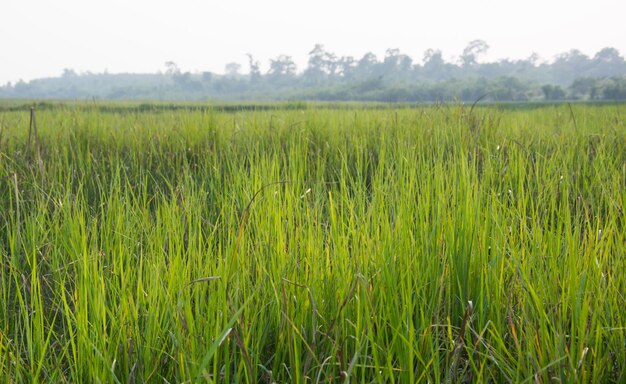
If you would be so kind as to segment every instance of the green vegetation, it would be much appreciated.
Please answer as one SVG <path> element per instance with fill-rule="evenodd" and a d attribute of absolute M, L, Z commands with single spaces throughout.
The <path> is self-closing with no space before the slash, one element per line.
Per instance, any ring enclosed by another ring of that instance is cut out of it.
<path fill-rule="evenodd" d="M 265 73 L 261 72 L 259 62 L 249 55 L 248 74 L 240 74 L 241 64 L 227 63 L 224 76 L 209 72 L 184 72 L 173 62 L 167 62 L 165 73 L 141 74 L 78 73 L 67 68 L 60 77 L 39 79 L 0 86 L 0 98 L 87 100 L 91 99 L 142 100 L 295 100 L 426 103 L 457 100 L 471 102 L 485 95 L 485 101 L 500 102 L 529 102 L 563 100 L 598 101 L 626 100 L 626 60 L 616 48 L 606 47 L 590 57 L 575 49 L 557 56 L 549 63 L 540 61 L 536 54 L 522 60 L 503 59 L 493 62 L 482 62 L 478 60 L 489 48 L 488 44 L 480 39 L 469 43 L 456 62 L 444 62 L 441 50 L 427 49 L 420 63 L 397 49 L 388 49 L 381 61 L 375 54 L 369 52 L 359 59 L 349 56 L 338 56 L 318 44 L 310 51 L 307 67 L 299 73 L 291 56 L 281 55 L 269 61 L 269 70 Z"/>
<path fill-rule="evenodd" d="M 29 113 L 19 109 L 0 112 L 0 340 L 0 377 L 9 382 L 364 382 L 626 382 L 626 226 L 626 130 L 624 105 L 565 105 L 523 109 L 439 105 L 416 108 L 319 108 L 301 103 L 298 108 L 238 111 L 207 109 L 106 110 L 95 105 L 72 105 L 36 111 L 36 128 L 29 133 Z"/>

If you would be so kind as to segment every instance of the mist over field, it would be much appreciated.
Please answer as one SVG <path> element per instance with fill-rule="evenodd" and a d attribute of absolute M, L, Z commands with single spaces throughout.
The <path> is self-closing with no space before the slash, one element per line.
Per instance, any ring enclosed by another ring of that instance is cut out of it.
<path fill-rule="evenodd" d="M 441 50 L 429 49 L 418 60 L 396 49 L 387 49 L 382 59 L 369 51 L 359 58 L 336 54 L 317 43 L 309 53 L 306 67 L 299 69 L 291 56 L 283 55 L 270 59 L 267 71 L 262 69 L 262 64 L 253 54 L 248 54 L 246 65 L 230 61 L 222 74 L 207 71 L 195 72 L 184 71 L 173 61 L 164 62 L 163 72 L 148 74 L 79 73 L 67 67 L 59 77 L 7 84 L 0 88 L 0 98 L 53 99 L 134 99 L 171 100 L 281 100 L 288 99 L 334 101 L 430 102 L 455 100 L 472 101 L 482 98 L 488 101 L 505 102 L 525 102 L 565 100 L 595 101 L 608 100 L 626 100 L 626 60 L 616 48 L 605 47 L 590 57 L 575 49 L 560 54 L 551 62 L 541 61 L 536 54 L 520 60 L 503 59 L 491 62 L 481 60 L 491 47 L 483 40 L 472 40 L 455 61 L 445 61 Z"/>

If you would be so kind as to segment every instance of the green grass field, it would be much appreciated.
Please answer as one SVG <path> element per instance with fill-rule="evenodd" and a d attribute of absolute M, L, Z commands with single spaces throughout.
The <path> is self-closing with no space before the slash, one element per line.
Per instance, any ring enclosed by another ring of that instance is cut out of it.
<path fill-rule="evenodd" d="M 297 108 L 252 110 L 184 109 L 105 109 L 81 103 L 36 111 L 36 130 L 29 133 L 30 113 L 19 109 L 0 111 L 0 375 L 3 382 L 259 382 L 263 383 L 564 382 L 626 382 L 626 105 L 548 106 L 523 109 L 451 105 L 396 109 L 347 106 L 338 109 L 301 105 Z"/>

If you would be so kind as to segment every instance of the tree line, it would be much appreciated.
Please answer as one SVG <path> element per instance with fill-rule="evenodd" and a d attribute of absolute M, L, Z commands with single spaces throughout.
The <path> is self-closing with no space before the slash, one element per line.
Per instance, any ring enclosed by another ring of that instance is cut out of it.
<path fill-rule="evenodd" d="M 575 49 L 559 55 L 551 62 L 541 62 L 536 54 L 520 60 L 503 59 L 491 62 L 483 62 L 479 59 L 488 51 L 489 45 L 482 40 L 474 40 L 467 45 L 456 61 L 445 61 L 441 50 L 427 49 L 419 62 L 397 49 L 387 49 L 382 59 L 369 51 L 360 58 L 337 55 L 318 43 L 309 53 L 307 65 L 301 72 L 290 55 L 281 55 L 270 60 L 267 71 L 261 71 L 261 63 L 248 53 L 247 71 L 242 73 L 242 64 L 232 62 L 226 65 L 223 74 L 208 72 L 193 73 L 183 71 L 172 61 L 165 63 L 165 71 L 154 74 L 77 73 L 67 68 L 61 76 L 0 86 L 0 98 L 68 98 L 201 100 L 206 99 L 261 100 L 282 99 L 323 100 L 352 100 L 398 102 L 429 102 L 445 100 L 471 101 L 483 96 L 488 100 L 517 102 L 549 100 L 626 100 L 626 61 L 617 49 L 609 47 L 602 49 L 590 57 Z"/>

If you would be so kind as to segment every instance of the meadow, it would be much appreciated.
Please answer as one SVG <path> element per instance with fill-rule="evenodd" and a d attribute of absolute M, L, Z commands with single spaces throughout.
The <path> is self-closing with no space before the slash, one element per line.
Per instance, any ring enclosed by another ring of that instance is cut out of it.
<path fill-rule="evenodd" d="M 418 107 L 282 105 L 259 108 L 135 108 L 77 103 L 34 111 L 34 125 L 27 108 L 0 111 L 0 376 L 3 382 L 236 382 L 287 383 L 626 382 L 626 105 L 552 105 L 523 108 L 445 104 Z"/>

